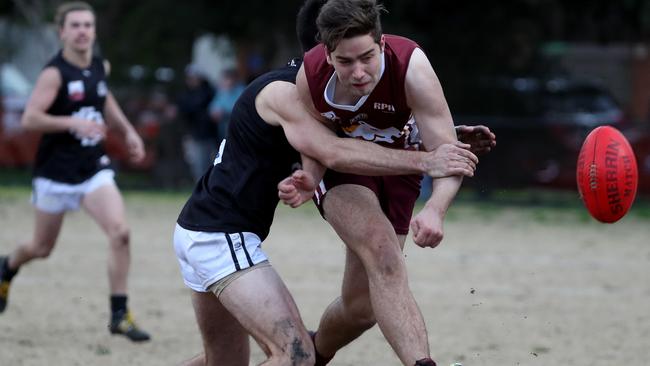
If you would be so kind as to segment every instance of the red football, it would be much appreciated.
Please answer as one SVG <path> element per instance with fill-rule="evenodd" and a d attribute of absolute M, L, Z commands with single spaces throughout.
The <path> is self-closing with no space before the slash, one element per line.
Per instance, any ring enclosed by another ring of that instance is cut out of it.
<path fill-rule="evenodd" d="M 602 126 L 593 130 L 586 138 L 580 151 L 577 164 L 577 182 L 580 195 L 587 209 L 594 218 L 605 223 L 612 223 L 617 221 L 627 213 L 635 198 L 638 184 L 638 176 L 637 165 L 633 150 L 625 137 L 616 129 L 610 126 Z"/>

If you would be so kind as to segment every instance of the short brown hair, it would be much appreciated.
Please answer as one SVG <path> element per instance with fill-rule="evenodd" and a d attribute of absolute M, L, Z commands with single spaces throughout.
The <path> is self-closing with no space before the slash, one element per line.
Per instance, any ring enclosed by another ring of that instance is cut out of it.
<path fill-rule="evenodd" d="M 346 38 L 350 38 L 362 35 L 370 34 L 377 44 L 379 43 L 382 35 L 382 29 L 380 19 L 380 13 L 386 9 L 383 5 L 377 4 L 376 0 L 329 0 L 324 4 L 316 21 L 319 33 L 318 37 L 320 42 L 324 43 L 330 53 L 334 51 L 341 40 Z"/>
<path fill-rule="evenodd" d="M 63 28 L 67 14 L 73 11 L 89 11 L 95 15 L 94 9 L 88 3 L 81 1 L 75 1 L 73 2 L 69 2 L 63 3 L 57 7 L 55 18 L 55 22 L 59 28 Z"/>

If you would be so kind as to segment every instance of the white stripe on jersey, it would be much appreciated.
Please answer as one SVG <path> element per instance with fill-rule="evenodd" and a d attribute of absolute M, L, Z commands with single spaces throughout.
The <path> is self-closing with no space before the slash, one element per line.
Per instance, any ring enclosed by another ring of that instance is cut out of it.
<path fill-rule="evenodd" d="M 317 205 L 320 205 L 321 203 L 321 198 L 324 196 L 327 191 L 327 189 L 325 185 L 324 180 L 321 180 L 319 184 L 319 188 L 316 191 L 315 198 L 316 196 Z"/>
<path fill-rule="evenodd" d="M 226 142 L 226 139 L 224 138 L 221 143 L 217 154 L 213 163 L 214 167 L 215 166 L 221 162 L 223 157 L 223 154 Z"/>

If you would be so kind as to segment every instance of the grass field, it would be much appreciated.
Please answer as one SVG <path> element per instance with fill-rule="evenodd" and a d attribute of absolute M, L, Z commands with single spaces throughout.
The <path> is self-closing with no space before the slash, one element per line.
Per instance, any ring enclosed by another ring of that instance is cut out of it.
<path fill-rule="evenodd" d="M 598 224 L 587 215 L 574 193 L 524 192 L 496 192 L 491 202 L 473 202 L 471 192 L 463 192 L 446 217 L 444 244 L 433 250 L 420 249 L 408 241 L 405 253 L 409 267 L 410 283 L 427 323 L 432 351 L 441 366 L 460 361 L 467 366 L 542 365 L 584 366 L 647 365 L 650 352 L 650 204 L 638 201 L 628 216 L 614 225 Z M 153 341 L 139 346 L 109 335 L 106 326 L 109 312 L 105 263 L 107 242 L 100 231 L 82 212 L 68 215 L 56 249 L 50 259 L 25 266 L 15 280 L 8 309 L 0 318 L 0 365 L 175 365 L 199 352 L 201 345 L 187 291 L 182 282 L 170 241 L 176 216 L 189 193 L 125 192 L 133 240 L 133 262 L 130 280 L 130 304 L 139 323 L 153 334 Z M 343 260 L 343 245 L 311 205 L 295 210 L 281 207 L 264 248 L 294 295 L 308 328 L 314 328 L 323 309 L 338 294 Z M 33 216 L 26 187 L 0 188 L 0 254 L 10 251 L 16 243 L 31 235 Z M 398 361 L 376 327 L 339 353 L 331 365 L 398 365 Z M 252 365 L 263 361 L 262 353 L 254 346 Z"/>

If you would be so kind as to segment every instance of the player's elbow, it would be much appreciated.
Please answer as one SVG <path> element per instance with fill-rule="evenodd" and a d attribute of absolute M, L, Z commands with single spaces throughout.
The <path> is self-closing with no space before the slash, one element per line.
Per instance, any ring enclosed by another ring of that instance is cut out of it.
<path fill-rule="evenodd" d="M 327 168 L 331 170 L 340 171 L 344 170 L 345 165 L 341 159 L 329 157 L 320 162 Z"/>
<path fill-rule="evenodd" d="M 347 159 L 343 151 L 335 146 L 332 146 L 327 153 L 322 154 L 317 160 L 321 162 L 325 167 L 332 170 L 341 171 L 345 170 L 347 163 Z"/>
<path fill-rule="evenodd" d="M 343 164 L 343 159 L 341 150 L 336 143 L 325 142 L 315 143 L 307 139 L 303 140 L 292 142 L 293 145 L 300 153 L 310 157 L 329 169 L 336 170 L 336 168 Z"/>

